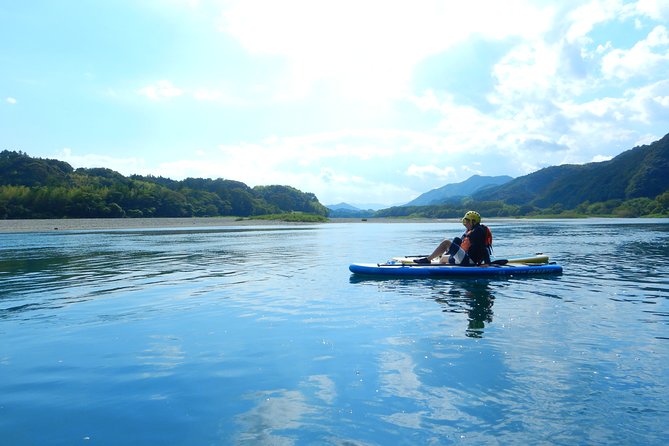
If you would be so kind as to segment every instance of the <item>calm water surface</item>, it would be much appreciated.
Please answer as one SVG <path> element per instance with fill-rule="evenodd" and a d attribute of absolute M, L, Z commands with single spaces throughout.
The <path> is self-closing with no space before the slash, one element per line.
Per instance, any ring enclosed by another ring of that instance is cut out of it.
<path fill-rule="evenodd" d="M 663 445 L 669 443 L 669 222 L 660 220 L 492 222 L 497 257 L 544 252 L 564 266 L 564 274 L 550 277 L 491 279 L 357 279 L 346 268 L 352 261 L 382 261 L 396 255 L 427 254 L 443 237 L 459 235 L 463 226 L 452 223 L 361 223 L 279 227 L 234 227 L 164 230 L 0 234 L 0 439 L 6 445 L 254 445 L 448 445 L 452 444 Z"/>

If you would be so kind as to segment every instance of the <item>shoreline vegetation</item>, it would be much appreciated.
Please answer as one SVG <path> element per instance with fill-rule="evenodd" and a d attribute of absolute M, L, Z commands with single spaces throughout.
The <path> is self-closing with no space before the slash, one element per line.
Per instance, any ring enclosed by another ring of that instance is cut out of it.
<path fill-rule="evenodd" d="M 146 218 L 74 218 L 52 219 L 30 219 L 0 220 L 0 233 L 50 232 L 57 231 L 85 231 L 167 229 L 187 229 L 246 226 L 268 226 L 355 223 L 458 223 L 460 218 L 418 218 L 414 217 L 402 218 L 389 217 L 310 219 L 300 220 L 294 216 L 291 220 L 284 215 L 268 215 L 255 217 L 222 217 Z M 530 222 L 537 219 L 563 219 L 620 218 L 615 216 L 602 216 L 598 217 L 588 216 L 575 217 L 553 216 L 547 216 L 529 218 L 525 217 L 500 217 L 486 218 L 485 221 L 507 221 Z"/>
<path fill-rule="evenodd" d="M 128 177 L 107 168 L 74 168 L 67 163 L 57 160 L 34 158 L 22 152 L 0 151 L 0 219 L 118 219 L 122 220 L 184 218 L 231 218 L 237 220 L 319 223 L 338 218 L 350 218 L 363 220 L 396 219 L 456 219 L 473 208 L 486 218 L 519 218 L 524 219 L 609 217 L 629 218 L 638 217 L 669 217 L 669 180 L 665 173 L 669 162 L 669 135 L 650 145 L 631 149 L 606 162 L 548 167 L 497 186 L 482 187 L 470 195 L 445 197 L 425 205 L 402 205 L 378 210 L 330 209 L 320 203 L 315 194 L 283 185 L 258 186 L 250 187 L 239 181 L 222 179 L 188 178 L 178 181 L 160 177 L 132 175 Z"/>

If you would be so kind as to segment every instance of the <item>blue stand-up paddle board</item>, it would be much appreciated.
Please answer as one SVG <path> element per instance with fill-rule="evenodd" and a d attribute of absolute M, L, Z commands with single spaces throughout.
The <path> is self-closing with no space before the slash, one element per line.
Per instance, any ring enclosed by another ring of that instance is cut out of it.
<path fill-rule="evenodd" d="M 432 277 L 465 276 L 500 276 L 523 275 L 556 274 L 562 273 L 563 269 L 559 264 L 548 261 L 548 256 L 538 255 L 504 260 L 498 260 L 489 265 L 473 266 L 465 266 L 437 263 L 422 264 L 413 262 L 414 257 L 398 257 L 384 263 L 354 263 L 349 266 L 350 272 L 360 275 L 385 276 Z"/>

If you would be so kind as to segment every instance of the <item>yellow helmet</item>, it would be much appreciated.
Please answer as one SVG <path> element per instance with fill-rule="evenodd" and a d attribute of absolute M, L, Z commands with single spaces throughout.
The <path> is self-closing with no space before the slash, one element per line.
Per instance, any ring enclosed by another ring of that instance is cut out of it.
<path fill-rule="evenodd" d="M 464 216 L 462 220 L 463 225 L 465 220 L 469 220 L 475 225 L 480 223 L 481 221 L 481 217 L 479 213 L 475 211 L 468 211 Z"/>

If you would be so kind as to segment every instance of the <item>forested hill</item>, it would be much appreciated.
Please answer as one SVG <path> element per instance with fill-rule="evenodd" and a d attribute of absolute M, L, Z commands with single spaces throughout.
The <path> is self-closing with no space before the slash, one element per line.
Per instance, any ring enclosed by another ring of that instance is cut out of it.
<path fill-rule="evenodd" d="M 669 133 L 661 139 L 649 145 L 637 147 L 622 153 L 609 161 L 592 163 L 581 165 L 565 165 L 549 167 L 516 179 L 498 187 L 473 194 L 474 200 L 487 201 L 499 200 L 512 205 L 528 205 L 544 208 L 558 205 L 566 209 L 572 209 L 583 203 L 605 202 L 611 200 L 627 200 L 641 198 L 653 199 L 669 189 Z"/>
<path fill-rule="evenodd" d="M 241 182 L 222 179 L 213 179 L 190 178 L 180 181 L 160 177 L 126 176 L 106 168 L 74 169 L 66 162 L 50 159 L 33 158 L 24 153 L 4 150 L 0 154 L 0 218 L 27 218 L 142 217 L 247 216 L 292 212 L 296 211 L 325 216 L 329 213 L 313 193 L 305 193 L 289 186 L 257 186 L 252 188 Z"/>
<path fill-rule="evenodd" d="M 545 168 L 531 174 L 517 178 L 502 185 L 481 190 L 457 202 L 449 202 L 436 205 L 395 207 L 375 212 L 377 217 L 392 217 L 409 216 L 433 218 L 451 218 L 460 216 L 468 210 L 475 209 L 487 217 L 530 216 L 554 216 L 558 217 L 599 216 L 633 217 L 648 216 L 669 216 L 669 134 L 654 143 L 634 148 L 622 153 L 609 161 L 577 165 L 564 165 Z"/>
<path fill-rule="evenodd" d="M 474 175 L 462 182 L 453 184 L 449 184 L 427 192 L 406 204 L 405 206 L 415 206 L 441 204 L 451 201 L 457 201 L 478 191 L 486 189 L 490 187 L 502 185 L 514 179 L 509 176 L 486 176 Z"/>

